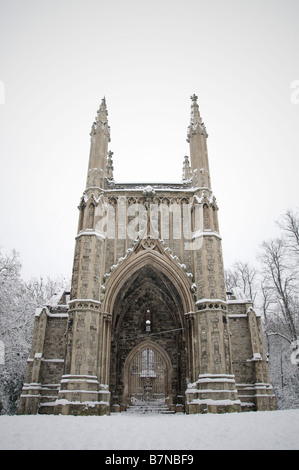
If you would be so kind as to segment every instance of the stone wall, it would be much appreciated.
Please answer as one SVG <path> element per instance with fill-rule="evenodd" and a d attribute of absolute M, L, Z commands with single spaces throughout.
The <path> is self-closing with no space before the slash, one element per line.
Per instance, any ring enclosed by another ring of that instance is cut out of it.
<path fill-rule="evenodd" d="M 55 401 L 58 396 L 58 392 L 60 385 L 61 377 L 63 373 L 65 356 L 67 317 L 67 305 L 56 305 L 54 308 L 46 307 L 37 310 L 35 317 L 33 337 L 31 352 L 27 361 L 27 367 L 25 379 L 20 399 L 19 412 L 28 414 L 45 413 L 53 413 Z"/>
<path fill-rule="evenodd" d="M 232 364 L 239 396 L 242 406 L 242 411 L 263 410 L 268 410 L 275 409 L 276 401 L 270 381 L 268 362 L 264 349 L 261 320 L 259 315 L 254 312 L 252 305 L 249 301 L 233 301 L 228 301 L 229 321 L 229 327 L 231 335 Z"/>

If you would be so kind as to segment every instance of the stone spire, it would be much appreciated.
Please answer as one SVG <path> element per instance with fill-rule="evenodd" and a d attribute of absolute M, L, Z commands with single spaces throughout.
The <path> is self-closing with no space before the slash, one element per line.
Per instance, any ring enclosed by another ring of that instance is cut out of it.
<path fill-rule="evenodd" d="M 187 141 L 190 145 L 191 168 L 194 174 L 197 174 L 197 178 L 198 184 L 202 187 L 211 188 L 209 169 L 207 146 L 207 142 L 206 142 L 208 135 L 204 124 L 200 115 L 198 103 L 197 104 L 198 97 L 194 94 L 190 97 L 192 101 L 191 110 L 190 125 L 188 126 Z"/>
<path fill-rule="evenodd" d="M 110 129 L 107 118 L 108 114 L 105 97 L 104 97 L 98 110 L 90 133 L 91 139 L 89 163 L 87 179 L 87 187 L 103 187 L 105 181 L 107 161 L 108 144 L 110 141 Z"/>
<path fill-rule="evenodd" d="M 183 181 L 189 181 L 192 176 L 192 171 L 190 165 L 189 157 L 186 154 L 184 158 L 183 171 Z"/>
<path fill-rule="evenodd" d="M 199 97 L 194 94 L 189 98 L 192 100 L 191 108 L 190 127 L 192 124 L 193 128 L 193 132 L 197 127 L 199 131 L 200 129 L 201 131 L 200 127 L 202 123 L 202 121 L 199 110 L 199 107 L 197 103 L 198 98 Z"/>

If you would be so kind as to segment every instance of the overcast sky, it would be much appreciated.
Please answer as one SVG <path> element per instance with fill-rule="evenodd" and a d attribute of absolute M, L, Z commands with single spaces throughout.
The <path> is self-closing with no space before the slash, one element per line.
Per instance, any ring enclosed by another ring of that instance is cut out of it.
<path fill-rule="evenodd" d="M 186 136 L 190 117 L 190 95 L 197 93 L 201 115 L 209 132 L 208 147 L 213 190 L 218 202 L 225 266 L 229 266 L 237 259 L 254 263 L 259 244 L 264 240 L 276 235 L 275 220 L 288 208 L 298 208 L 299 142 L 299 0 L 293 0 L 61 0 L 0 0 L 0 244 L 6 252 L 14 248 L 21 253 L 24 277 L 71 276 L 78 212 L 77 207 L 85 186 L 90 144 L 89 132 L 101 99 L 106 96 L 111 130 L 110 150 L 114 152 L 115 179 L 119 182 L 161 181 L 180 182 L 184 155 L 189 152 Z"/>

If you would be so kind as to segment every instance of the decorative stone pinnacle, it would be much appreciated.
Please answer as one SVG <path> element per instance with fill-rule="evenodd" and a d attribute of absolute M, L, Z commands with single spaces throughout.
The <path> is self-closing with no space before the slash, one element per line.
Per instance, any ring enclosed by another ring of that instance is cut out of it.
<path fill-rule="evenodd" d="M 197 102 L 198 96 L 197 97 L 194 93 L 190 98 L 193 102 Z"/>
<path fill-rule="evenodd" d="M 113 156 L 113 152 L 109 150 L 108 152 L 107 159 L 106 169 L 107 173 L 107 178 L 111 180 L 113 180 L 113 171 L 114 169 L 113 164 L 113 159 L 112 161 Z"/>
<path fill-rule="evenodd" d="M 101 103 L 97 112 L 97 115 L 96 120 L 101 120 L 99 116 L 101 115 L 99 114 L 105 113 L 107 117 L 108 113 L 106 104 L 106 100 L 105 97 L 104 97 L 101 102 Z"/>
<path fill-rule="evenodd" d="M 144 188 L 143 193 L 146 197 L 150 197 L 149 198 L 154 196 L 155 195 L 155 191 L 154 188 L 153 188 L 149 185 Z"/>

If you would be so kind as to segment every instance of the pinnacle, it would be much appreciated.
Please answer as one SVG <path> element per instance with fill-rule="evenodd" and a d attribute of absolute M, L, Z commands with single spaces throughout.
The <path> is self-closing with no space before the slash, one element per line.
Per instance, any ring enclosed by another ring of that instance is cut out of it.
<path fill-rule="evenodd" d="M 107 117 L 108 113 L 107 109 L 106 100 L 104 96 L 101 102 L 101 103 L 101 104 L 98 111 L 97 112 L 97 120 L 104 122 L 107 122 Z"/>
<path fill-rule="evenodd" d="M 100 107 L 100 109 L 103 108 L 107 109 L 106 108 L 106 100 L 105 95 L 102 99 Z"/>
<path fill-rule="evenodd" d="M 103 132 L 107 134 L 109 143 L 110 141 L 110 128 L 108 124 L 108 117 L 107 119 L 108 114 L 105 96 L 104 96 L 102 100 L 96 115 L 95 118 L 94 122 L 93 122 L 90 134 L 91 138 L 93 138 L 93 136 L 99 132 Z"/>
<path fill-rule="evenodd" d="M 200 116 L 198 102 L 197 104 L 198 96 L 194 94 L 190 97 L 192 101 L 191 108 L 191 118 L 190 120 L 191 124 L 195 124 L 200 123 L 200 125 L 202 121 Z"/>

